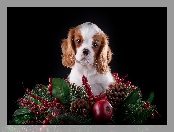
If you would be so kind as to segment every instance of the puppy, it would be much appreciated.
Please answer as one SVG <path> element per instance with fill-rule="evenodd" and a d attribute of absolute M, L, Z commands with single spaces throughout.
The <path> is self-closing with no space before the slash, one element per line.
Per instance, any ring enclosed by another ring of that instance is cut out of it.
<path fill-rule="evenodd" d="M 67 67 L 71 68 L 71 71 L 68 77 L 68 79 L 70 83 L 74 83 L 78 86 L 82 86 L 82 77 L 83 75 L 88 78 L 88 82 L 91 86 L 92 91 L 94 95 L 96 95 L 105 92 L 109 85 L 115 83 L 115 81 L 110 71 L 110 67 L 108 65 L 110 62 L 112 58 L 112 54 L 111 50 L 109 46 L 108 37 L 97 25 L 90 22 L 86 22 L 76 27 L 71 28 L 68 33 L 67 39 L 63 39 L 61 46 L 62 50 L 62 64 Z"/>

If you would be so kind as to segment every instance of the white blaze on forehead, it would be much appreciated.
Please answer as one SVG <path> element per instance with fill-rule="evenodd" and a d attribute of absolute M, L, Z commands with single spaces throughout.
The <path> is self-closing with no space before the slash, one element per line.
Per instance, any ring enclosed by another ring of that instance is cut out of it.
<path fill-rule="evenodd" d="M 102 31 L 97 25 L 92 23 L 87 22 L 80 25 L 81 28 L 79 29 L 84 40 L 85 41 L 92 41 L 92 37 L 96 34 L 98 33 L 102 33 Z"/>

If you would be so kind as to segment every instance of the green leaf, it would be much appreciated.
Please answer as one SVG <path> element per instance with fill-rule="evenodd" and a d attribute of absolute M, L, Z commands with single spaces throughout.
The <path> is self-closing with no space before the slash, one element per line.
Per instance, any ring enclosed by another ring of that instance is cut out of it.
<path fill-rule="evenodd" d="M 18 109 L 14 112 L 13 116 L 21 115 L 26 114 L 32 112 L 26 108 L 21 108 L 23 109 Z"/>
<path fill-rule="evenodd" d="M 64 80 L 59 78 L 53 78 L 52 83 L 52 95 L 57 98 L 58 98 L 59 101 L 63 104 L 69 104 L 70 100 L 69 99 L 69 87 L 68 83 Z"/>
<path fill-rule="evenodd" d="M 118 106 L 115 114 L 113 118 L 113 120 L 116 124 L 120 124 L 125 123 L 125 122 L 129 124 L 130 122 L 131 124 L 130 119 L 132 120 L 133 118 L 132 113 L 133 115 L 132 111 L 133 112 L 135 108 L 139 106 L 139 102 L 141 102 L 141 98 L 139 94 L 139 90 L 137 87 L 137 89 L 130 93 L 122 103 Z"/>
<path fill-rule="evenodd" d="M 148 102 L 150 102 L 150 104 L 153 100 L 154 96 L 154 92 L 151 92 L 149 97 L 147 101 Z"/>
<path fill-rule="evenodd" d="M 11 120 L 11 124 L 22 124 L 20 123 L 25 122 L 29 120 L 34 119 L 34 117 L 35 117 L 33 113 L 25 113 L 27 114 L 22 114 L 14 116 L 12 122 Z"/>
<path fill-rule="evenodd" d="M 32 112 L 28 111 L 27 113 L 27 109 L 24 113 L 24 110 L 22 110 L 27 108 L 22 108 L 24 109 L 18 109 L 13 116 L 14 116 L 12 120 L 11 119 L 10 124 L 20 124 L 27 121 L 34 119 L 35 119 L 37 116 L 38 120 L 43 121 L 46 117 L 46 115 L 37 115 Z"/>
<path fill-rule="evenodd" d="M 129 94 L 127 98 L 122 102 L 120 106 L 124 106 L 122 105 L 127 106 L 130 104 L 133 104 L 137 102 L 138 99 L 140 99 L 140 97 L 138 93 L 139 91 L 138 87 L 137 89 L 133 91 L 133 92 Z"/>

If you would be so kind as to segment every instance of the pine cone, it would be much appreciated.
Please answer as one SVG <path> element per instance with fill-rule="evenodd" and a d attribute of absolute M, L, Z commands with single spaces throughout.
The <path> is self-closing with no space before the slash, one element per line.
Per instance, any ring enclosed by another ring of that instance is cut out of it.
<path fill-rule="evenodd" d="M 137 86 L 131 85 L 130 88 L 130 92 L 132 92 L 138 88 Z"/>
<path fill-rule="evenodd" d="M 106 90 L 106 95 L 108 100 L 113 107 L 114 108 L 116 109 L 119 104 L 123 101 L 124 101 L 124 100 L 127 96 L 129 93 L 129 91 L 125 84 L 120 84 L 122 85 L 113 86 L 110 88 Z"/>
<path fill-rule="evenodd" d="M 74 113 L 81 115 L 88 115 L 89 111 L 90 111 L 90 107 L 87 101 L 83 99 L 78 98 L 73 102 L 71 104 L 71 108 L 70 106 L 71 113 L 75 114 Z"/>

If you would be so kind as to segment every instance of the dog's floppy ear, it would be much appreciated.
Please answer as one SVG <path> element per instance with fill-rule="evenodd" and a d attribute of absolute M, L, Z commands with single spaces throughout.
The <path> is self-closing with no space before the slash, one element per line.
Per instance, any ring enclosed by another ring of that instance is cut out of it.
<path fill-rule="evenodd" d="M 108 45 L 107 54 L 107 63 L 109 64 L 111 62 L 112 58 L 112 54 L 113 54 L 109 46 Z"/>
<path fill-rule="evenodd" d="M 68 35 L 67 39 L 63 39 L 62 42 L 61 46 L 62 50 L 62 64 L 67 67 L 72 67 L 75 63 L 75 50 L 74 43 L 73 39 L 75 31 L 75 28 L 71 28 L 68 33 Z"/>
<path fill-rule="evenodd" d="M 106 34 L 102 34 L 102 46 L 100 48 L 99 53 L 97 57 L 97 70 L 100 74 L 104 74 L 109 70 L 109 66 L 108 65 L 110 62 L 112 58 L 112 52 L 108 44 L 109 44 L 109 39 L 107 35 Z"/>

